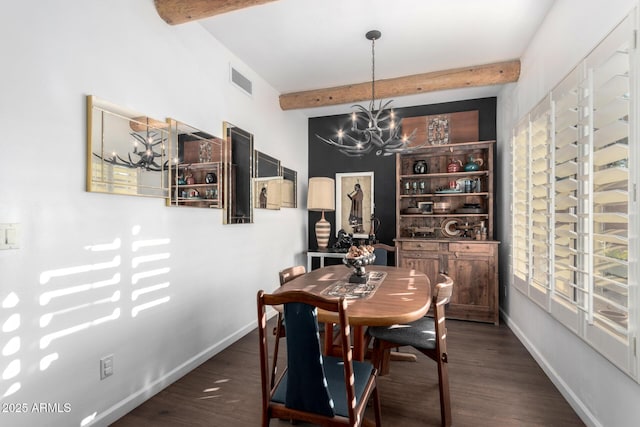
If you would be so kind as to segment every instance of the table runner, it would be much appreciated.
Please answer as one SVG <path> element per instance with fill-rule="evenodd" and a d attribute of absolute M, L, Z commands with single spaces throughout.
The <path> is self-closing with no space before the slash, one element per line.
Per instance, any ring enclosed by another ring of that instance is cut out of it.
<path fill-rule="evenodd" d="M 352 273 L 349 273 L 341 279 L 334 282 L 325 288 L 321 293 L 323 296 L 334 297 L 344 297 L 349 300 L 352 299 L 364 299 L 372 296 L 384 280 L 388 272 L 378 271 L 370 271 L 366 273 L 367 275 L 367 282 L 363 284 L 351 283 L 348 280 Z"/>

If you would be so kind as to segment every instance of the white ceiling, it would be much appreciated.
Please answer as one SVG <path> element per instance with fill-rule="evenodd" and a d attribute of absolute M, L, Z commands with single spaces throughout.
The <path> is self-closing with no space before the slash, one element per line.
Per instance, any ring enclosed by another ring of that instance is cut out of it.
<path fill-rule="evenodd" d="M 199 21 L 208 31 L 282 94 L 287 93 L 371 81 L 371 43 L 364 34 L 371 29 L 381 30 L 382 36 L 376 43 L 376 80 L 401 76 L 511 60 L 519 58 L 555 0 L 279 0 L 274 2 L 216 16 Z M 393 99 L 396 107 L 425 104 L 497 95 L 499 87 L 490 87 L 461 89 L 437 93 L 416 95 Z M 341 113 L 350 109 L 348 105 L 304 110 L 308 117 Z"/>

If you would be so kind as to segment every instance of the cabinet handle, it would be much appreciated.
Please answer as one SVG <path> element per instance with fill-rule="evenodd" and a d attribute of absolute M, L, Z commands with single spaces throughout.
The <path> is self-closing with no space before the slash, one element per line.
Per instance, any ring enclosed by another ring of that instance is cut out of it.
<path fill-rule="evenodd" d="M 459 252 L 455 251 L 457 252 L 454 252 L 455 257 L 458 258 L 459 258 Z"/>

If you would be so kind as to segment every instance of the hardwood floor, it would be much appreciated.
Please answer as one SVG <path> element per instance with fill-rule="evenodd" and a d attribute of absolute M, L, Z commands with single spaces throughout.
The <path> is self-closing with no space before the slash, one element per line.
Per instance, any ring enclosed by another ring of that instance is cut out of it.
<path fill-rule="evenodd" d="M 505 325 L 497 326 L 470 322 L 447 320 L 449 364 L 453 425 L 478 427 L 489 426 L 585 426 L 523 346 Z M 260 387 L 257 330 L 253 332 L 206 362 L 113 424 L 114 427 L 169 426 L 260 426 Z M 436 364 L 410 347 L 401 350 L 417 354 L 417 362 L 392 361 L 390 375 L 379 378 L 382 408 L 382 424 L 386 426 L 440 426 L 440 416 Z M 272 420 L 271 426 L 291 425 L 286 421 Z"/>

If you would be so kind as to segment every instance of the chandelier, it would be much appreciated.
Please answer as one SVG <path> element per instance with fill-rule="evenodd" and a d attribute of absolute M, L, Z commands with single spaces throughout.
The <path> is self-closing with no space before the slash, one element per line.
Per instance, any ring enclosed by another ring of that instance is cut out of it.
<path fill-rule="evenodd" d="M 358 104 L 352 106 L 356 111 L 351 112 L 351 124 L 348 130 L 338 129 L 337 138 L 325 138 L 317 134 L 317 138 L 326 143 L 337 148 L 345 155 L 357 157 L 367 154 L 374 150 L 377 156 L 387 156 L 402 152 L 414 151 L 426 144 L 422 144 L 409 146 L 416 134 L 416 129 L 409 135 L 400 135 L 401 126 L 401 119 L 396 118 L 392 108 L 387 109 L 393 101 L 391 100 L 384 102 L 380 100 L 376 109 L 375 90 L 375 41 L 381 37 L 381 31 L 371 30 L 364 35 L 372 43 L 372 70 L 371 93 L 372 97 L 368 108 Z"/>

